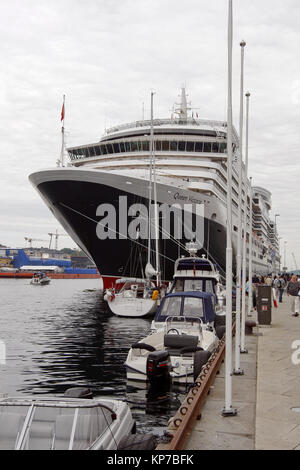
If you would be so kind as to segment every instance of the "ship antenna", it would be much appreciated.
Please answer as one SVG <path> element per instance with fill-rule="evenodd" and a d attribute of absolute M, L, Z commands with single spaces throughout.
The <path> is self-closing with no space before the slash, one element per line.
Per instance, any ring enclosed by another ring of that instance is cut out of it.
<path fill-rule="evenodd" d="M 185 86 L 182 86 L 181 91 L 181 100 L 180 104 L 176 103 L 177 106 L 179 106 L 179 108 L 175 109 L 175 113 L 178 114 L 180 120 L 187 120 L 188 118 L 188 110 L 189 112 L 192 108 L 190 107 L 190 103 L 187 102 L 187 97 L 186 90 Z"/>

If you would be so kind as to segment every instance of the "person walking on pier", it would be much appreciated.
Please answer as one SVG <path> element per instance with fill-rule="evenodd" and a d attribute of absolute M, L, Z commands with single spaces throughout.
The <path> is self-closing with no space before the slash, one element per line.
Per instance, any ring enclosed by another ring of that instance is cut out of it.
<path fill-rule="evenodd" d="M 300 283 L 297 279 L 297 275 L 293 275 L 287 286 L 287 294 L 292 297 L 291 302 L 291 304 L 292 316 L 297 317 L 299 316 L 299 307 L 300 301 L 299 297 L 300 293 Z"/>
<path fill-rule="evenodd" d="M 275 286 L 277 293 L 278 298 L 279 296 L 279 302 L 282 303 L 283 294 L 286 283 L 283 277 L 283 276 L 278 275 L 274 281 L 274 288 Z"/>

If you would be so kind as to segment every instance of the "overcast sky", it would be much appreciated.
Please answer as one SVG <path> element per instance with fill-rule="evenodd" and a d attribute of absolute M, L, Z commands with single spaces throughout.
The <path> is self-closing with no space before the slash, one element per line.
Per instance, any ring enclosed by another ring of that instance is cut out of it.
<path fill-rule="evenodd" d="M 141 118 L 144 101 L 147 118 L 150 89 L 155 89 L 155 117 L 169 117 L 182 85 L 186 83 L 189 98 L 202 118 L 226 120 L 227 58 L 227 0 L 73 0 L 2 0 L 0 4 L 1 27 L 0 32 L 0 118 L 1 156 L 0 212 L 1 216 L 0 243 L 10 246 L 24 246 L 24 236 L 49 240 L 47 233 L 60 227 L 28 181 L 28 175 L 36 170 L 55 166 L 60 150 L 60 114 L 63 94 L 66 94 L 66 138 L 68 146 L 98 141 L 106 127 Z M 295 0 L 234 0 L 234 122 L 238 129 L 239 95 L 240 39 L 246 39 L 247 45 L 245 52 L 246 68 L 245 86 L 251 93 L 250 170 L 255 185 L 266 187 L 273 193 L 273 214 L 279 213 L 277 220 L 280 234 L 287 243 L 287 261 L 290 268 L 295 268 L 290 253 L 295 253 L 300 269 L 300 174 L 298 161 L 300 149 L 300 1 Z M 58 245 L 74 247 L 74 242 L 63 237 Z"/>

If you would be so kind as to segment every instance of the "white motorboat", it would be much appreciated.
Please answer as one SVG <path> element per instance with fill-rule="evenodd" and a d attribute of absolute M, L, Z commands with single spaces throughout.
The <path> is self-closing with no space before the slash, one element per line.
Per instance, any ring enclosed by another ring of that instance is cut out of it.
<path fill-rule="evenodd" d="M 35 272 L 30 282 L 31 285 L 43 285 L 41 286 L 47 285 L 50 283 L 51 279 L 44 274 L 46 273 L 37 272 L 36 274 Z"/>
<path fill-rule="evenodd" d="M 64 397 L 60 398 L 46 397 L 37 397 L 5 398 L 0 399 L 0 450 L 114 450 L 119 448 L 123 441 L 129 438 L 131 433 L 135 431 L 135 423 L 132 417 L 131 412 L 127 404 L 121 401 L 107 398 L 84 398 L 85 396 L 90 397 L 90 393 L 85 393 L 86 389 L 74 388 L 67 391 Z"/>
<path fill-rule="evenodd" d="M 159 293 L 156 289 L 154 283 L 141 279 L 126 279 L 122 278 L 115 282 L 115 288 L 107 289 L 104 297 L 112 313 L 118 316 L 127 317 L 144 317 L 152 315 L 156 312 Z"/>
<path fill-rule="evenodd" d="M 222 317 L 225 318 L 226 310 L 225 312 L 226 292 L 225 287 L 222 283 L 222 279 L 219 272 L 214 264 L 203 254 L 200 258 L 197 254 L 198 248 L 196 243 L 192 242 L 186 244 L 186 249 L 190 255 L 189 257 L 180 257 L 175 263 L 173 281 L 168 290 L 168 293 L 182 292 L 186 291 L 191 292 L 206 292 L 214 294 L 215 298 L 214 303 L 215 310 L 217 317 L 218 323 L 222 323 Z M 156 326 L 153 324 L 152 329 Z"/>
<path fill-rule="evenodd" d="M 216 317 L 215 308 L 215 298 L 213 293 L 195 292 L 181 292 L 166 295 L 162 301 L 154 320 L 155 328 L 150 335 L 133 345 L 129 351 L 125 364 L 127 371 L 127 379 L 131 380 L 155 382 L 164 379 L 170 379 L 174 382 L 187 383 L 195 381 L 212 353 L 219 344 L 219 339 L 225 334 L 225 328 L 221 326 L 214 328 L 214 321 Z"/>

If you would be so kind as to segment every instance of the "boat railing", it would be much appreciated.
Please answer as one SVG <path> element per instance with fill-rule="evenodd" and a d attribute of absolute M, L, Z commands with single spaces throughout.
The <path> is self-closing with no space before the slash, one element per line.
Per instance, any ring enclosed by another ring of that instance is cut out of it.
<path fill-rule="evenodd" d="M 194 323 L 198 324 L 199 330 L 199 335 L 201 335 L 202 337 L 203 323 L 202 319 L 198 317 L 193 317 L 192 315 L 187 317 L 183 316 L 168 316 L 165 322 L 165 331 L 167 334 L 170 330 L 175 329 L 175 324 L 177 327 L 180 323 L 180 327 L 185 329 L 188 330 L 188 329 L 191 325 L 194 326 Z"/>
<path fill-rule="evenodd" d="M 172 125 L 185 125 L 185 126 L 189 125 L 202 127 L 200 126 L 207 126 L 211 127 L 216 131 L 215 127 L 224 129 L 224 133 L 227 133 L 227 126 L 226 122 L 220 121 L 208 120 L 191 118 L 183 119 L 173 119 L 153 119 L 153 126 Z M 145 127 L 151 127 L 151 120 L 140 120 L 116 126 L 115 126 L 106 130 L 106 134 L 111 134 L 120 131 L 132 128 Z M 220 130 L 218 128 L 218 134 L 220 134 Z"/>

